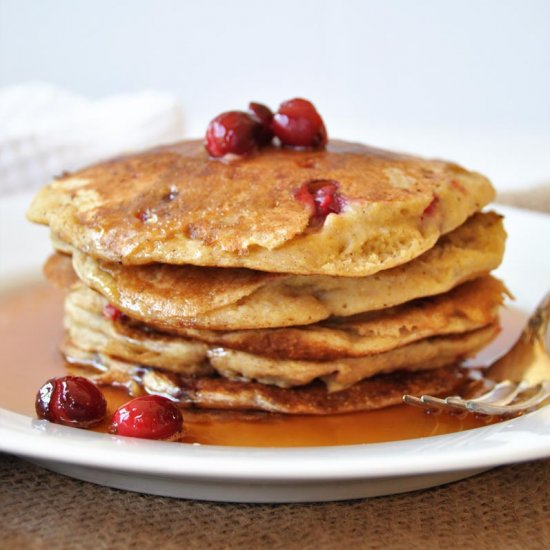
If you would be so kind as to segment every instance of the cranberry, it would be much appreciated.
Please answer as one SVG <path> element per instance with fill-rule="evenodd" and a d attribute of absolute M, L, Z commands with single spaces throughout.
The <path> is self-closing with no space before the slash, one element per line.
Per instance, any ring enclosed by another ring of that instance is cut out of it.
<path fill-rule="evenodd" d="M 325 148 L 327 141 L 327 133 L 322 119 L 311 102 L 300 98 L 295 98 L 281 104 L 276 114 L 274 115 L 272 127 L 275 134 L 280 140 L 283 145 L 302 148 Z"/>
<path fill-rule="evenodd" d="M 260 103 L 250 102 L 248 109 L 252 114 L 254 118 L 258 121 L 260 125 L 257 132 L 256 139 L 257 142 L 260 147 L 266 146 L 270 144 L 274 136 L 272 128 L 273 112 L 266 106 Z"/>
<path fill-rule="evenodd" d="M 344 200 L 338 191 L 338 183 L 332 180 L 313 180 L 303 184 L 296 192 L 295 195 L 296 199 L 305 204 L 309 207 L 312 213 L 312 223 L 321 222 L 331 213 L 339 214 L 344 206 Z"/>
<path fill-rule="evenodd" d="M 36 397 L 35 406 L 38 417 L 59 424 L 82 428 L 92 427 L 100 422 L 106 414 L 106 401 L 101 391 L 91 382 L 85 378 L 76 376 L 66 376 L 49 379 L 39 390 Z"/>
<path fill-rule="evenodd" d="M 206 142 L 205 146 L 209 154 L 213 157 L 222 157 L 227 154 L 244 155 L 254 150 L 257 146 L 256 136 L 258 135 L 259 123 L 252 115 L 241 111 L 231 111 L 220 114 L 209 123 L 206 134 Z"/>
<path fill-rule="evenodd" d="M 455 189 L 459 191 L 464 194 L 467 194 L 467 190 L 460 182 L 456 180 L 452 180 L 451 182 L 451 186 Z"/>
<path fill-rule="evenodd" d="M 435 195 L 434 195 L 431 201 L 428 205 L 424 210 L 422 216 L 422 218 L 430 217 L 434 215 L 438 207 L 439 203 L 439 198 Z"/>
<path fill-rule="evenodd" d="M 107 318 L 114 322 L 118 321 L 119 320 L 124 317 L 124 314 L 117 308 L 113 305 L 109 303 L 108 303 L 104 306 L 103 311 L 103 315 Z"/>
<path fill-rule="evenodd" d="M 156 395 L 146 395 L 134 399 L 118 408 L 113 417 L 109 431 L 114 434 L 125 436 L 148 439 L 167 439 L 172 437 L 182 430 L 183 420 L 181 412 L 175 404 L 167 398 Z"/>

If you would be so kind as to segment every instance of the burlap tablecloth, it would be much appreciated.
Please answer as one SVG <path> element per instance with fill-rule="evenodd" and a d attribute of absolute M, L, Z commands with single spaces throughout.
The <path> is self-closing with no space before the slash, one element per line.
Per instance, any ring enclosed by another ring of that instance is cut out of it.
<path fill-rule="evenodd" d="M 137 549 L 193 548 L 316 549 L 324 548 L 459 549 L 537 549 L 550 548 L 550 460 L 500 468 L 466 480 L 438 488 L 402 495 L 336 503 L 268 505 L 203 503 L 137 494 L 105 488 L 54 474 L 16 458 L 5 456 L 0 460 L 0 501 L 2 505 L 0 520 L 0 547 L 8 549 L 30 548 Z"/>
<path fill-rule="evenodd" d="M 533 549 L 550 548 L 550 459 L 499 468 L 472 478 L 444 486 L 408 494 L 337 503 L 270 505 L 225 504 L 188 501 L 137 494 L 98 486 L 55 474 L 11 456 L 0 454 L 0 548 L 12 549 L 111 548 L 115 549 L 136 548 L 140 550 L 172 548 L 267 548 L 271 549 L 368 548 L 414 549 L 418 548 Z M 501 195 L 500 201 L 550 212 L 550 187 L 542 187 L 529 193 Z"/>

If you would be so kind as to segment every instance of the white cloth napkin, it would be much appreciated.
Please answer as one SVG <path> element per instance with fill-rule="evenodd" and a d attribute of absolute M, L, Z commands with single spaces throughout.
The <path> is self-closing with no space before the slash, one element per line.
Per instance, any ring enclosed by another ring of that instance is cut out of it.
<path fill-rule="evenodd" d="M 36 189 L 48 182 L 54 176 L 118 154 L 138 150 L 181 139 L 183 135 L 182 110 L 180 103 L 174 95 L 150 91 L 113 96 L 103 99 L 92 100 L 47 84 L 24 84 L 0 90 L 0 196 L 19 191 Z"/>

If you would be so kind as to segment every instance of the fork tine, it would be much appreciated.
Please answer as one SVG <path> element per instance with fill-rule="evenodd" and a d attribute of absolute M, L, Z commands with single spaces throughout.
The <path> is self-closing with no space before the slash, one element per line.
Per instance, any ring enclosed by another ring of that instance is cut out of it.
<path fill-rule="evenodd" d="M 478 398 L 466 400 L 458 396 L 451 396 L 443 399 L 427 395 L 418 397 L 407 394 L 403 396 L 403 400 L 407 405 L 412 405 L 426 409 L 452 411 L 464 411 L 495 416 L 509 415 L 523 412 L 536 406 L 550 397 L 550 382 L 545 381 L 535 386 L 529 386 L 524 382 L 517 384 L 508 381 L 498 384 L 499 388 L 496 387 Z M 528 399 L 511 404 L 516 398 L 526 391 L 538 387 L 537 392 Z"/>
<path fill-rule="evenodd" d="M 485 403 L 476 402 L 473 400 L 466 401 L 465 405 L 468 410 L 475 413 L 490 415 L 508 415 L 522 412 L 534 407 L 541 403 L 550 397 L 550 383 L 546 382 L 538 384 L 539 388 L 535 395 L 528 399 L 509 405 L 496 405 Z M 526 389 L 524 385 L 522 393 Z"/>
<path fill-rule="evenodd" d="M 404 403 L 426 409 L 433 409 L 449 411 L 450 410 L 458 410 L 463 411 L 468 410 L 463 406 L 458 406 L 453 403 L 452 404 L 447 402 L 448 398 L 444 400 L 439 398 L 427 395 L 423 395 L 419 398 L 408 394 L 404 394 L 403 399 Z"/>
<path fill-rule="evenodd" d="M 455 402 L 450 402 L 448 398 L 443 399 L 427 395 L 421 395 L 420 400 L 427 406 L 447 411 L 451 410 L 460 411 L 464 411 L 466 408 L 459 403 Z"/>
<path fill-rule="evenodd" d="M 425 402 L 424 404 L 421 399 L 415 396 L 408 394 L 404 394 L 402 398 L 404 403 L 414 406 L 422 408 L 426 408 Z"/>
<path fill-rule="evenodd" d="M 495 385 L 492 389 L 478 397 L 466 400 L 459 397 L 450 397 L 446 399 L 453 404 L 462 404 L 466 402 L 483 404 L 500 405 L 506 405 L 512 402 L 516 398 L 518 394 L 525 390 L 529 386 L 524 382 L 519 384 L 507 380 Z"/>

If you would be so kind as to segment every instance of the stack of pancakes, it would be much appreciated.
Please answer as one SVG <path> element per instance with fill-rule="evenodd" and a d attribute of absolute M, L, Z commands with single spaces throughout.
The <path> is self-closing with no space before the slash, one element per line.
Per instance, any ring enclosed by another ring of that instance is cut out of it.
<path fill-rule="evenodd" d="M 188 141 L 99 164 L 53 181 L 38 194 L 29 211 L 30 220 L 49 225 L 56 253 L 45 266 L 48 277 L 66 286 L 64 355 L 69 362 L 93 367 L 89 375 L 102 384 L 123 384 L 136 393 L 142 391 L 169 396 L 184 406 L 223 409 L 252 409 L 288 413 L 325 414 L 372 409 L 399 403 L 403 393 L 450 394 L 465 380 L 460 361 L 474 355 L 498 333 L 498 311 L 506 289 L 489 274 L 502 260 L 505 235 L 499 215 L 479 212 L 494 196 L 488 179 L 450 163 L 391 153 L 356 144 L 332 141 L 325 151 L 299 151 L 270 147 L 253 156 L 229 163 L 210 159 L 199 141 Z M 321 218 L 315 210 L 315 193 L 326 182 L 336 189 L 341 210 Z M 311 191 L 311 201 L 298 200 L 304 189 Z"/>

